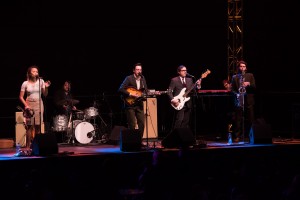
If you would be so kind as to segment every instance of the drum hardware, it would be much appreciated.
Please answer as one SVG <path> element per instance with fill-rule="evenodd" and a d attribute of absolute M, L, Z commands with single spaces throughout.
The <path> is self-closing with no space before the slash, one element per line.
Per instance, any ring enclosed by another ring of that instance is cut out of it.
<path fill-rule="evenodd" d="M 67 131 L 65 130 L 67 130 L 68 120 L 67 116 L 65 115 L 58 115 L 54 117 L 53 122 L 53 130 L 57 132 Z"/>
<path fill-rule="evenodd" d="M 93 139 L 95 135 L 95 131 L 94 127 L 91 123 L 83 121 L 76 125 L 75 130 L 75 137 L 78 142 L 82 144 L 86 144 L 91 142 Z"/>
<path fill-rule="evenodd" d="M 67 143 L 70 143 L 75 144 L 75 138 L 76 140 L 76 141 L 82 144 L 86 144 L 91 142 L 94 138 L 96 134 L 94 133 L 96 132 L 94 126 L 90 123 L 84 120 L 78 120 L 80 119 L 73 120 L 72 114 L 71 113 L 70 117 L 67 134 L 68 134 L 68 139 Z"/>
<path fill-rule="evenodd" d="M 74 118 L 73 115 L 73 111 L 70 115 L 68 126 L 68 131 L 67 131 L 69 138 L 67 142 L 68 143 L 76 144 L 75 143 L 75 141 L 74 128 L 75 127 L 74 124 L 76 122 L 78 121 L 72 119 Z"/>
<path fill-rule="evenodd" d="M 79 100 L 73 99 L 65 99 L 60 101 L 59 100 L 58 105 L 74 105 L 79 103 Z"/>
<path fill-rule="evenodd" d="M 80 110 L 77 110 L 73 113 L 70 116 L 69 122 L 67 127 L 67 131 L 68 139 L 67 143 L 72 143 L 73 145 L 76 141 L 82 144 L 86 144 L 90 143 L 94 141 L 97 142 L 97 138 L 101 140 L 104 144 L 107 140 L 107 134 L 105 137 L 104 133 L 101 138 L 98 134 L 99 130 L 97 123 L 96 125 L 96 119 L 98 115 L 100 119 L 102 124 L 106 127 L 107 125 L 103 119 L 99 114 L 97 108 L 93 107 L 90 107 L 86 109 L 85 108 L 84 112 Z"/>
<path fill-rule="evenodd" d="M 100 129 L 97 124 L 96 121 L 96 119 L 98 116 L 101 121 L 101 125 L 103 124 L 106 128 L 107 126 L 107 125 L 99 113 L 98 112 L 97 116 L 92 118 L 92 121 L 94 122 L 89 121 L 93 124 L 95 130 L 94 139 L 94 141 L 97 141 L 97 139 L 102 143 L 106 143 L 108 138 L 103 136 L 104 134 L 101 136 L 100 133 Z"/>
<path fill-rule="evenodd" d="M 78 120 L 85 120 L 85 115 L 83 111 L 77 110 L 76 114 L 75 112 L 76 118 Z"/>
<path fill-rule="evenodd" d="M 87 119 L 92 119 L 99 115 L 98 110 L 98 109 L 94 107 L 90 107 L 86 109 L 85 110 L 85 115 Z"/>

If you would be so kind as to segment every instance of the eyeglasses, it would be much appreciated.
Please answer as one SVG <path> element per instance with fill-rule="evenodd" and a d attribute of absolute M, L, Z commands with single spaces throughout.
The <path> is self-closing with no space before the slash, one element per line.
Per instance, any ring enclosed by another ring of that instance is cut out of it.
<path fill-rule="evenodd" d="M 186 70 L 179 70 L 182 71 L 188 71 Z"/>

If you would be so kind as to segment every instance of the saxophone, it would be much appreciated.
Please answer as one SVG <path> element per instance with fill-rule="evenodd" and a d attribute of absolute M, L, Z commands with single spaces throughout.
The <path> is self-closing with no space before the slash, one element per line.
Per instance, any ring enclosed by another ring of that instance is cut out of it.
<path fill-rule="evenodd" d="M 237 98 L 238 104 L 239 107 L 243 107 L 244 105 L 244 95 L 246 92 L 246 88 L 244 87 L 245 77 L 245 71 L 242 71 L 242 74 L 239 76 L 240 86 L 238 90 Z"/>

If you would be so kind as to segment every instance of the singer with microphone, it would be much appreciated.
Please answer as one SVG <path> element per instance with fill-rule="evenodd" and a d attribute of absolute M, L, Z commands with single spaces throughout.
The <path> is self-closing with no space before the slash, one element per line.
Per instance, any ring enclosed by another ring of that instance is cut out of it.
<path fill-rule="evenodd" d="M 123 100 L 124 104 L 123 103 L 123 108 L 125 111 L 128 127 L 131 131 L 136 129 L 136 124 L 138 127 L 138 131 L 142 139 L 145 125 L 145 120 L 143 104 L 144 97 L 143 99 L 144 94 L 147 94 L 148 89 L 145 77 L 142 74 L 142 64 L 140 63 L 136 63 L 133 67 L 133 74 L 126 76 L 119 88 L 118 91 L 121 95 L 121 99 Z"/>
<path fill-rule="evenodd" d="M 26 148 L 31 148 L 31 144 L 36 134 L 41 134 L 41 125 L 43 121 L 44 107 L 42 96 L 46 97 L 48 94 L 48 88 L 52 83 L 49 81 L 44 81 L 39 75 L 39 71 L 38 66 L 32 64 L 27 70 L 26 76 L 26 80 L 22 83 L 20 92 L 19 99 L 24 106 L 24 110 L 32 110 L 33 115 L 28 118 L 24 115 L 26 127 L 27 127 L 26 134 Z"/>
<path fill-rule="evenodd" d="M 185 65 L 180 65 L 177 69 L 178 76 L 175 77 L 171 79 L 169 86 L 168 91 L 173 91 L 168 93 L 169 98 L 172 106 L 175 110 L 175 120 L 173 123 L 173 129 L 180 128 L 189 128 L 190 126 L 190 117 L 192 109 L 192 102 L 190 99 L 191 94 L 196 93 L 194 89 L 198 89 L 198 91 L 201 87 L 201 79 L 194 81 L 195 77 L 194 76 L 187 73 L 187 69 Z"/>

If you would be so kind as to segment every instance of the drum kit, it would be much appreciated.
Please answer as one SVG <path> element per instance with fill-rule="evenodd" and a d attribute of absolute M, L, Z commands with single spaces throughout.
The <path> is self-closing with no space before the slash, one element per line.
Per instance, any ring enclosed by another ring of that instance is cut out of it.
<path fill-rule="evenodd" d="M 94 107 L 89 107 L 83 111 L 81 110 L 75 110 L 75 111 L 71 113 L 69 118 L 65 115 L 58 115 L 53 118 L 53 131 L 60 132 L 66 132 L 67 134 L 67 143 L 75 143 L 75 139 L 77 140 L 76 141 L 82 144 L 87 144 L 91 142 L 96 139 L 97 135 L 96 134 L 97 127 L 96 122 L 95 120 L 98 115 L 99 117 L 98 109 Z M 63 105 L 70 103 L 74 105 L 80 102 L 77 100 L 72 100 L 69 102 L 63 101 Z M 91 123 L 92 121 L 93 119 L 93 124 Z"/>

